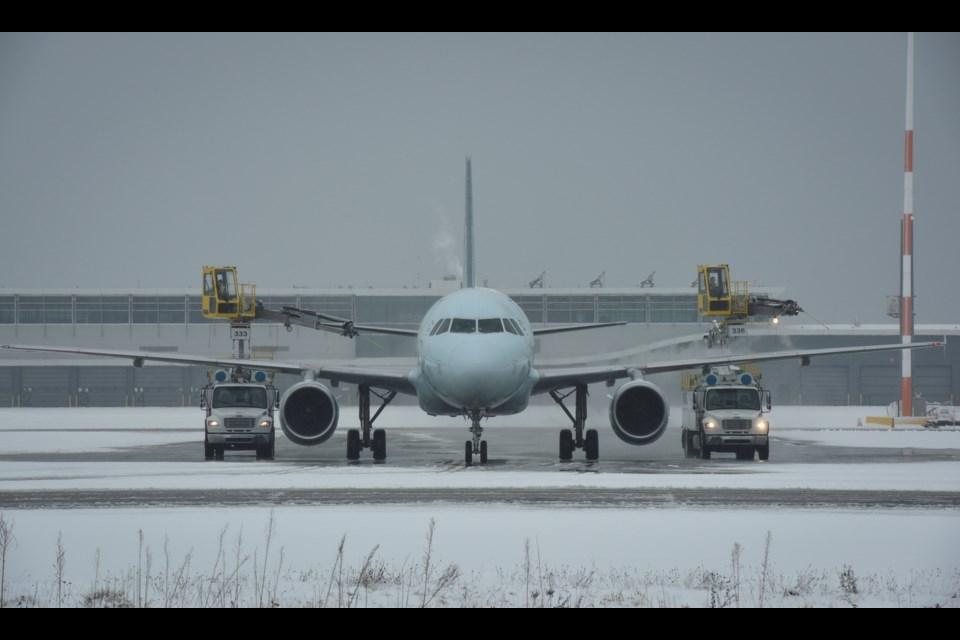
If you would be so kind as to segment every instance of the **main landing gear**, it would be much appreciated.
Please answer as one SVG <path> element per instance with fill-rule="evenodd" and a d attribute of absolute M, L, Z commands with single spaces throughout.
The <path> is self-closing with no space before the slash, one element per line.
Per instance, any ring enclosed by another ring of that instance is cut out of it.
<path fill-rule="evenodd" d="M 471 426 L 469 429 L 473 437 L 472 440 L 465 441 L 465 465 L 471 467 L 474 455 L 479 455 L 480 464 L 486 464 L 488 459 L 487 441 L 481 439 L 483 429 L 480 425 L 481 413 L 479 409 L 472 409 L 468 414 L 471 421 Z"/>
<path fill-rule="evenodd" d="M 556 390 L 550 390 L 550 395 L 561 407 L 573 423 L 573 429 L 564 429 L 560 431 L 559 446 L 559 459 L 567 461 L 572 459 L 574 449 L 582 448 L 588 461 L 598 460 L 599 450 L 598 432 L 594 429 L 584 429 L 586 420 L 587 409 L 586 405 L 587 385 L 579 384 L 574 389 L 563 394 Z M 575 409 L 576 415 L 571 414 L 563 402 L 565 398 L 575 393 Z"/>
<path fill-rule="evenodd" d="M 371 390 L 369 385 L 359 385 L 358 391 L 359 401 L 359 413 L 361 429 L 350 429 L 347 433 L 347 460 L 358 460 L 362 449 L 368 448 L 372 450 L 374 461 L 386 460 L 386 434 L 384 429 L 372 429 L 373 423 L 383 410 L 394 398 L 398 394 L 394 391 L 390 391 L 382 395 L 375 391 L 371 392 L 383 401 L 374 415 L 370 417 L 370 398 Z"/>

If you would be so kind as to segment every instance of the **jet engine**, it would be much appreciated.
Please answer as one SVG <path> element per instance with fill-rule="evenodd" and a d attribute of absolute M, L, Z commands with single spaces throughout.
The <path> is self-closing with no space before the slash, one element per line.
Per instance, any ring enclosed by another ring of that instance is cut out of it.
<path fill-rule="evenodd" d="M 610 422 L 615 433 L 622 441 L 636 445 L 645 445 L 653 443 L 665 432 L 669 418 L 669 405 L 662 391 L 652 383 L 640 379 L 622 385 L 615 393 L 610 405 Z"/>
<path fill-rule="evenodd" d="M 339 413 L 337 401 L 329 388 L 317 382 L 308 380 L 294 384 L 282 397 L 279 410 L 280 424 L 286 437 L 298 445 L 316 445 L 324 442 L 330 438 L 336 429 Z"/>

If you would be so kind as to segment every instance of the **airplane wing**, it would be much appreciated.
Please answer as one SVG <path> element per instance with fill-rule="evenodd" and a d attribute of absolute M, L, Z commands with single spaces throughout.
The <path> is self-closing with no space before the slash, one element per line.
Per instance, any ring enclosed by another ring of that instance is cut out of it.
<path fill-rule="evenodd" d="M 336 365 L 316 367 L 302 364 L 260 360 L 256 361 L 228 358 L 214 358 L 204 356 L 133 351 L 101 350 L 79 348 L 20 345 L 0 345 L 4 349 L 76 354 L 131 359 L 134 366 L 142 366 L 146 360 L 170 363 L 264 370 L 355 384 L 363 384 L 393 390 L 403 394 L 416 395 L 416 390 L 409 378 L 409 370 Z M 637 378 L 649 374 L 668 372 L 700 367 L 780 360 L 796 358 L 807 364 L 812 357 L 846 354 L 887 351 L 940 346 L 941 342 L 877 345 L 804 350 L 790 350 L 749 354 L 730 354 L 719 356 L 639 364 L 582 367 L 538 368 L 539 378 L 532 391 L 536 394 L 577 385 L 611 381 L 623 378 Z"/>
<path fill-rule="evenodd" d="M 327 331 L 351 338 L 364 333 L 371 333 L 417 337 L 418 330 L 354 324 L 351 320 L 314 311 L 290 306 L 285 306 L 279 311 L 267 309 L 258 301 L 255 315 L 256 319 L 265 321 L 283 323 L 288 329 L 293 324 L 317 330 Z"/>
<path fill-rule="evenodd" d="M 259 303 L 256 309 L 256 319 L 281 323 L 288 327 L 295 325 L 334 333 L 351 338 L 364 333 L 372 333 L 413 337 L 418 336 L 418 330 L 354 324 L 351 320 L 314 311 L 285 305 L 278 311 L 265 308 Z M 611 322 L 533 328 L 532 333 L 537 336 L 566 332 L 625 325 L 627 321 Z"/>
<path fill-rule="evenodd" d="M 343 382 L 360 385 L 365 384 L 370 386 L 392 390 L 403 394 L 416 396 L 417 392 L 409 377 L 410 369 L 398 369 L 343 366 L 325 366 L 313 369 L 314 377 L 329 380 L 333 382 Z"/>
<path fill-rule="evenodd" d="M 539 336 L 557 333 L 599 328 L 625 325 L 628 323 L 623 321 L 620 322 L 613 322 L 569 325 L 552 327 L 535 328 L 531 329 L 534 336 Z"/>
<path fill-rule="evenodd" d="M 255 360 L 211 357 L 186 354 L 178 354 L 132 351 L 22 345 L 0 345 L 0 349 L 6 349 L 110 357 L 132 360 L 134 366 L 142 366 L 145 361 L 153 361 L 189 365 L 201 365 L 235 369 L 259 370 L 298 375 L 310 378 L 357 384 L 365 384 L 375 387 L 393 390 L 403 394 L 416 395 L 415 389 L 409 379 L 409 369 L 357 367 L 346 365 L 315 366 L 298 363 L 288 363 L 269 360 Z"/>
<path fill-rule="evenodd" d="M 822 356 L 908 349 L 941 346 L 941 341 L 920 343 L 880 345 L 801 350 L 789 350 L 749 354 L 730 354 L 719 356 L 629 365 L 618 365 L 583 367 L 538 368 L 540 377 L 533 389 L 534 394 L 542 393 L 575 385 L 611 381 L 623 378 L 635 378 L 650 374 L 661 373 L 709 366 L 738 364 L 797 358 L 805 365 L 812 358 Z"/>

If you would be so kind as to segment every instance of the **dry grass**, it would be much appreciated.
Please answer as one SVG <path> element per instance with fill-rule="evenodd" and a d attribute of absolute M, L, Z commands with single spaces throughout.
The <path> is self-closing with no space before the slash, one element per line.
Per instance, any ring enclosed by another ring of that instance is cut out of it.
<path fill-rule="evenodd" d="M 138 558 L 118 574 L 102 571 L 98 549 L 88 584 L 76 584 L 65 580 L 67 561 L 61 535 L 57 539 L 48 578 L 31 584 L 7 584 L 6 563 L 17 548 L 13 522 L 0 512 L 0 607 L 199 608 L 332 607 L 336 608 L 491 607 L 505 608 L 630 607 L 758 608 L 833 607 L 960 607 L 960 571 L 920 572 L 908 575 L 860 575 L 849 565 L 831 570 L 808 569 L 791 576 L 776 571 L 772 539 L 768 532 L 759 567 L 744 564 L 746 550 L 734 543 L 729 571 L 698 569 L 653 572 L 631 567 L 582 567 L 549 564 L 542 559 L 538 545 L 523 541 L 523 562 L 517 567 L 465 573 L 457 565 L 440 561 L 434 554 L 435 521 L 429 520 L 422 556 L 415 563 L 405 559 L 398 564 L 378 557 L 379 545 L 372 547 L 355 567 L 347 561 L 347 538 L 341 537 L 330 566 L 291 567 L 284 557 L 284 548 L 275 549 L 276 525 L 271 512 L 259 546 L 249 550 L 242 531 L 229 541 L 225 527 L 219 534 L 215 553 L 198 570 L 190 553 L 179 559 L 172 558 L 165 539 L 159 564 L 139 532 Z"/>

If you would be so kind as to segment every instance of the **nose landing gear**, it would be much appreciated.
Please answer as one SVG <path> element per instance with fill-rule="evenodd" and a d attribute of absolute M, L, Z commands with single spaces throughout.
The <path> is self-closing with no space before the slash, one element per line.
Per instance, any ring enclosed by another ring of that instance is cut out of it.
<path fill-rule="evenodd" d="M 482 415 L 480 410 L 475 409 L 468 412 L 468 416 L 471 421 L 471 426 L 469 429 L 472 435 L 472 440 L 465 441 L 465 466 L 472 466 L 474 455 L 478 455 L 480 464 L 486 464 L 488 459 L 487 446 L 487 442 L 481 439 L 483 428 L 480 424 Z"/>

